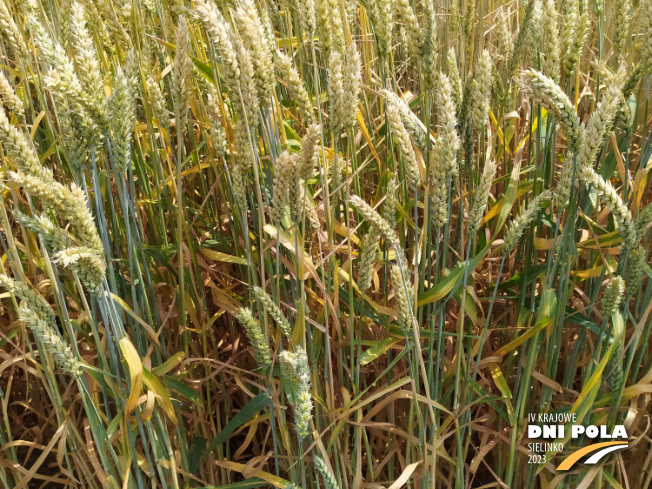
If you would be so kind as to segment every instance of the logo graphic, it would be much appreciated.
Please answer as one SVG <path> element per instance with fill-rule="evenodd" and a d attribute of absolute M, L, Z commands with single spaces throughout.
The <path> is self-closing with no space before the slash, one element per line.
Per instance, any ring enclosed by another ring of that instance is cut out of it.
<path fill-rule="evenodd" d="M 528 415 L 527 435 L 529 440 L 528 447 L 530 454 L 528 463 L 541 465 L 546 463 L 551 455 L 564 451 L 564 444 L 570 440 L 577 440 L 582 437 L 599 442 L 584 447 L 567 456 L 557 467 L 558 472 L 569 470 L 583 458 L 589 456 L 583 463 L 587 465 L 597 464 L 608 454 L 628 447 L 628 436 L 624 425 L 615 425 L 611 431 L 606 425 L 587 425 L 579 424 L 576 413 L 541 413 Z M 614 441 L 600 441 L 605 439 Z"/>
<path fill-rule="evenodd" d="M 576 462 L 580 460 L 583 457 L 593 452 L 597 452 L 583 463 L 590 465 L 598 463 L 603 457 L 612 452 L 623 448 L 627 448 L 629 444 L 621 442 L 615 441 L 613 442 L 603 442 L 587 446 L 575 452 L 564 459 L 556 468 L 559 471 L 563 471 L 570 470 Z"/>

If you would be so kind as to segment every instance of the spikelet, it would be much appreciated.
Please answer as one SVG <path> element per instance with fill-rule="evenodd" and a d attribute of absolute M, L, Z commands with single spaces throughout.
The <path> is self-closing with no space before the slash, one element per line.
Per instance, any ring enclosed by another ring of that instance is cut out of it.
<path fill-rule="evenodd" d="M 560 50 L 559 31 L 558 14 L 555 4 L 555 0 L 545 0 L 545 7 L 542 20 L 543 26 L 543 30 L 542 53 L 543 57 L 542 64 L 542 72 L 558 83 L 560 78 Z"/>
<path fill-rule="evenodd" d="M 305 196 L 298 174 L 297 168 L 299 163 L 297 155 L 295 155 L 293 172 L 288 187 L 288 203 L 290 214 L 290 218 L 292 222 L 297 223 L 301 222 L 303 218 L 304 212 L 306 209 L 306 201 Z"/>
<path fill-rule="evenodd" d="M 622 301 L 625 290 L 625 282 L 621 276 L 615 276 L 610 280 L 605 289 L 601 307 L 601 312 L 604 317 L 610 316 L 619 308 Z"/>
<path fill-rule="evenodd" d="M 423 32 L 424 39 L 422 48 L 422 57 L 425 76 L 427 86 L 431 88 L 436 86 L 438 70 L 437 67 L 438 56 L 437 35 L 437 18 L 434 0 L 425 0 L 422 2 L 424 27 Z"/>
<path fill-rule="evenodd" d="M 299 190 L 299 202 L 303 204 L 303 211 L 307 219 L 311 229 L 316 232 L 321 229 L 321 223 L 314 204 L 311 199 L 307 196 L 303 186 L 301 186 Z"/>
<path fill-rule="evenodd" d="M 344 106 L 344 126 L 347 128 L 355 126 L 359 98 L 360 88 L 362 83 L 361 62 L 360 56 L 353 42 L 347 50 L 347 56 L 344 71 L 344 93 L 345 97 Z"/>
<path fill-rule="evenodd" d="M 50 325 L 56 324 L 55 316 L 48 302 L 39 294 L 31 289 L 24 283 L 16 281 L 4 274 L 0 273 L 0 286 L 8 292 L 16 296 L 26 303 L 26 306 L 40 317 L 44 319 Z"/>
<path fill-rule="evenodd" d="M 81 246 L 67 248 L 53 255 L 53 261 L 63 266 L 72 268 L 77 274 L 81 282 L 88 288 L 90 293 L 97 294 L 100 292 L 100 284 L 104 277 L 106 268 L 103 256 L 94 249 L 89 247 Z"/>
<path fill-rule="evenodd" d="M 253 157 L 250 138 L 249 135 L 249 129 L 242 117 L 234 124 L 234 145 L 237 152 L 235 159 L 236 161 L 236 165 L 239 166 L 243 173 L 245 173 L 253 167 Z"/>
<path fill-rule="evenodd" d="M 216 91 L 213 89 L 209 91 L 207 101 L 207 106 L 210 122 L 210 126 L 211 128 L 210 133 L 213 146 L 219 155 L 220 154 L 223 158 L 226 153 L 226 138 L 222 124 L 222 116 L 219 101 L 219 96 Z"/>
<path fill-rule="evenodd" d="M 400 113 L 395 104 L 387 104 L 387 115 L 392 133 L 402 154 L 406 177 L 409 183 L 413 186 L 418 186 L 420 183 L 420 178 L 419 169 L 415 153 L 411 143 L 410 136 L 402 121 Z"/>
<path fill-rule="evenodd" d="M 112 142 L 116 168 L 119 173 L 123 172 L 131 166 L 131 141 L 136 121 L 135 106 L 135 91 L 133 85 L 133 81 L 128 78 L 122 68 L 118 68 L 114 81 L 113 91 L 110 101 L 111 120 L 110 125 L 113 135 Z"/>
<path fill-rule="evenodd" d="M 386 190 L 385 199 L 383 203 L 382 216 L 386 221 L 391 229 L 395 229 L 397 224 L 396 213 L 397 196 L 398 184 L 396 175 L 393 175 L 391 179 L 388 181 Z"/>
<path fill-rule="evenodd" d="M 37 45 L 51 68 L 43 78 L 45 86 L 50 89 L 60 112 L 63 132 L 70 135 L 66 142 L 71 158 L 71 165 L 77 170 L 89 160 L 91 147 L 98 154 L 102 146 L 104 130 L 108 127 L 108 122 L 103 80 L 99 74 L 99 67 L 92 42 L 84 26 L 82 17 L 80 23 L 73 23 L 73 27 L 79 31 L 74 42 L 77 67 L 84 79 L 85 88 L 75 72 L 75 65 L 70 61 L 61 45 L 53 43 L 38 23 L 34 26 Z"/>
<path fill-rule="evenodd" d="M 258 321 L 252 315 L 251 309 L 247 308 L 241 308 L 236 315 L 236 317 L 243 327 L 249 340 L 252 345 L 257 363 L 261 367 L 267 367 L 271 366 L 272 362 L 270 351 L 265 335 Z"/>
<path fill-rule="evenodd" d="M 397 239 L 394 230 L 385 219 L 384 219 L 368 204 L 357 195 L 352 195 L 350 198 L 350 202 L 358 211 L 362 216 L 371 223 L 369 224 L 377 227 L 384 239 L 393 244 L 397 242 Z"/>
<path fill-rule="evenodd" d="M 235 15 L 236 24 L 244 46 L 251 54 L 251 58 L 255 75 L 255 80 L 260 106 L 266 106 L 269 102 L 269 98 L 275 86 L 275 78 L 272 60 L 272 54 L 267 43 L 261 41 L 266 39 L 265 31 L 257 10 L 253 0 L 241 0 L 239 8 L 236 10 Z"/>
<path fill-rule="evenodd" d="M 652 203 L 649 204 L 637 213 L 635 220 L 636 238 L 637 242 L 638 241 L 644 240 L 649 230 L 650 223 L 652 223 Z"/>
<path fill-rule="evenodd" d="M 408 0 L 396 0 L 396 8 L 401 20 L 407 34 L 409 51 L 419 60 L 423 55 L 424 43 L 424 34 L 418 23 L 417 18 Z"/>
<path fill-rule="evenodd" d="M 297 169 L 297 175 L 301 180 L 306 181 L 313 175 L 317 155 L 317 151 L 321 136 L 321 126 L 314 122 L 307 130 L 302 142 L 300 151 L 298 156 Z"/>
<path fill-rule="evenodd" d="M 510 22 L 509 14 L 504 6 L 502 5 L 496 10 L 497 14 L 495 23 L 497 27 L 498 49 L 504 60 L 507 60 L 512 53 L 514 44 Z"/>
<path fill-rule="evenodd" d="M 246 174 L 247 170 L 243 167 L 241 163 L 237 162 L 234 166 L 230 174 L 231 176 L 231 181 L 233 189 L 234 198 L 242 218 L 246 215 L 248 210 L 246 182 Z"/>
<path fill-rule="evenodd" d="M 19 317 L 33 333 L 35 338 L 39 341 L 46 351 L 52 354 L 59 368 L 76 378 L 80 377 L 82 373 L 82 368 L 78 358 L 74 354 L 69 346 L 64 343 L 56 328 L 55 316 L 49 305 L 42 296 L 28 288 L 25 284 L 18 282 L 3 274 L 0 274 L 0 287 L 25 302 L 19 308 Z"/>
<path fill-rule="evenodd" d="M 629 33 L 629 29 L 631 21 L 631 4 L 630 0 L 618 0 L 613 3 L 612 20 L 611 24 L 612 40 L 613 45 L 616 56 L 620 54 L 625 46 Z"/>
<path fill-rule="evenodd" d="M 47 250 L 51 253 L 57 253 L 72 245 L 70 238 L 47 216 L 43 214 L 31 216 L 24 214 L 18 210 L 14 210 L 14 218 L 32 232 L 40 235 Z"/>
<path fill-rule="evenodd" d="M 67 150 L 70 164 L 75 173 L 81 172 L 82 168 L 91 162 L 91 147 L 95 155 L 99 154 L 102 140 L 97 140 L 93 135 L 90 140 L 86 138 L 89 134 L 88 125 L 84 122 L 86 114 L 76 114 L 67 103 L 59 103 L 60 114 L 61 132 L 67 136 L 65 139 L 65 146 Z"/>
<path fill-rule="evenodd" d="M 448 186 L 447 167 L 446 163 L 442 158 L 442 152 L 441 148 L 442 144 L 441 138 L 437 138 L 432 153 L 430 164 L 430 196 L 433 202 L 433 207 L 432 220 L 435 227 L 440 228 L 448 222 Z"/>
<path fill-rule="evenodd" d="M 295 382 L 295 375 L 294 366 L 292 360 L 292 355 L 293 355 L 290 351 L 284 350 L 278 355 L 281 375 L 282 378 L 290 382 Z"/>
<path fill-rule="evenodd" d="M 612 77 L 606 89 L 602 91 L 602 99 L 594 111 L 585 129 L 580 150 L 578 154 L 578 165 L 582 166 L 592 165 L 612 127 L 617 113 L 623 101 L 623 97 L 620 81 L 625 77 L 624 69 L 621 69 L 616 75 Z"/>
<path fill-rule="evenodd" d="M 5 107 L 15 115 L 19 122 L 23 122 L 25 120 L 24 105 L 21 99 L 16 94 L 13 88 L 2 72 L 0 72 L 0 100 Z"/>
<path fill-rule="evenodd" d="M 402 121 L 405 127 L 412 137 L 415 144 L 424 151 L 426 147 L 426 135 L 425 130 L 419 119 L 412 111 L 407 103 L 395 93 L 385 89 L 381 89 L 380 92 L 388 105 L 391 104 L 395 106 L 399 113 Z"/>
<path fill-rule="evenodd" d="M 441 162 L 444 166 L 447 175 L 454 179 L 458 176 L 457 154 L 460 148 L 460 140 L 457 130 L 457 121 L 455 105 L 450 80 L 447 76 L 441 73 L 439 77 L 439 85 L 435 92 L 435 101 L 437 106 L 439 121 L 441 128 L 439 135 L 440 145 Z"/>
<path fill-rule="evenodd" d="M 561 9 L 562 19 L 560 37 L 562 45 L 561 47 L 561 51 L 564 56 L 571 50 L 576 31 L 578 27 L 579 9 L 578 0 L 568 0 L 561 3 Z"/>
<path fill-rule="evenodd" d="M 528 38 L 530 30 L 533 28 L 533 17 L 536 4 L 539 0 L 529 0 L 525 6 L 522 20 L 519 27 L 519 31 L 515 40 L 511 54 L 509 58 L 508 69 L 508 74 L 511 75 L 515 71 L 518 64 L 523 46 Z"/>
<path fill-rule="evenodd" d="M 340 12 L 338 0 L 317 0 L 316 4 L 318 17 L 317 20 L 317 31 L 322 49 L 326 53 L 332 50 L 342 50 L 345 45 L 344 40 L 344 36 L 341 13 Z"/>
<path fill-rule="evenodd" d="M 100 40 L 102 47 L 108 52 L 115 53 L 115 41 L 111 37 L 104 21 L 98 9 L 93 0 L 82 0 L 87 16 L 87 24 L 89 28 Z"/>
<path fill-rule="evenodd" d="M 166 106 L 165 96 L 161 90 L 161 87 L 157 81 L 152 77 L 148 75 L 146 82 L 152 104 L 152 109 L 160 127 L 164 128 L 170 125 L 170 114 Z"/>
<path fill-rule="evenodd" d="M 404 334 L 407 335 L 412 331 L 412 316 L 410 302 L 407 295 L 406 288 L 409 290 L 409 283 L 404 283 L 405 278 L 399 266 L 395 264 L 392 266 L 391 273 L 391 280 L 397 304 L 397 321 Z"/>
<path fill-rule="evenodd" d="M 132 44 L 129 36 L 122 24 L 113 6 L 107 2 L 95 2 L 91 0 L 83 0 L 87 9 L 89 3 L 96 5 L 102 17 L 107 23 L 113 37 L 114 38 L 113 43 L 117 42 L 122 50 L 126 52 L 130 49 Z M 124 9 L 121 13 L 127 17 L 131 17 L 131 3 L 127 0 L 123 2 Z"/>
<path fill-rule="evenodd" d="M 74 184 L 69 188 L 57 182 L 44 183 L 34 176 L 11 172 L 10 178 L 24 187 L 27 192 L 41 199 L 45 205 L 57 213 L 62 218 L 70 221 L 80 240 L 85 246 L 98 250 L 103 250 L 102 244 L 91 215 L 88 210 L 86 195 L 83 190 Z"/>
<path fill-rule="evenodd" d="M 293 409 L 295 421 L 295 426 L 299 439 L 302 440 L 310 435 L 310 422 L 312 418 L 312 413 L 313 405 L 311 393 L 311 373 L 307 356 L 304 348 L 297 348 L 294 353 L 286 352 L 280 354 L 282 369 L 286 374 L 286 378 L 296 380 L 296 389 Z"/>
<path fill-rule="evenodd" d="M 60 103 L 64 100 L 71 106 L 71 110 L 80 116 L 88 124 L 87 135 L 90 139 L 95 132 L 102 133 L 102 129 L 107 127 L 107 119 L 104 104 L 98 104 L 86 94 L 75 71 L 74 64 L 68 59 L 65 51 L 61 45 L 52 41 L 41 24 L 31 14 L 28 18 L 28 23 L 32 31 L 41 56 L 51 69 L 43 79 L 46 87 L 52 91 L 56 101 Z M 86 113 L 91 117 L 85 118 Z M 100 127 L 93 127 L 95 125 Z"/>
<path fill-rule="evenodd" d="M 642 0 L 640 4 L 640 15 L 641 19 L 640 30 L 642 34 L 640 57 L 640 63 L 642 71 L 647 74 L 652 73 L 652 0 Z"/>
<path fill-rule="evenodd" d="M 627 269 L 626 282 L 625 297 L 629 298 L 640 291 L 645 272 L 644 267 L 646 263 L 646 250 L 643 246 L 639 246 L 629 254 Z"/>
<path fill-rule="evenodd" d="M 45 207 L 52 210 L 63 219 L 68 220 L 79 241 L 84 254 L 69 263 L 74 263 L 80 279 L 92 294 L 98 294 L 106 267 L 104 259 L 103 246 L 88 208 L 85 193 L 74 184 L 69 188 L 55 181 L 50 171 L 41 166 L 33 149 L 27 141 L 25 135 L 10 124 L 6 117 L 4 110 L 0 108 L 0 136 L 6 154 L 11 157 L 19 171 L 9 173 L 9 178 L 24 188 L 27 193 L 40 199 Z M 90 252 L 93 256 L 89 257 Z"/>
<path fill-rule="evenodd" d="M 243 115 L 249 128 L 253 129 L 258 125 L 259 117 L 259 101 L 256 77 L 251 53 L 244 45 L 238 44 L 238 61 L 240 68 L 240 91 L 242 103 L 238 105 L 238 109 Z"/>
<path fill-rule="evenodd" d="M 324 482 L 325 489 L 340 489 L 340 486 L 334 474 L 330 470 L 327 466 L 323 459 L 317 456 L 314 456 L 313 460 L 315 467 L 322 477 Z"/>
<path fill-rule="evenodd" d="M 32 147 L 23 133 L 9 122 L 4 109 L 0 108 L 0 138 L 3 144 L 3 149 L 6 155 L 9 156 L 18 169 L 25 173 L 31 174 L 39 178 L 45 182 L 53 181 L 52 173 L 47 169 L 41 165 Z"/>
<path fill-rule="evenodd" d="M 476 84 L 474 85 L 472 95 L 472 115 L 474 128 L 479 131 L 483 128 L 487 121 L 490 106 L 491 98 L 492 70 L 492 63 L 491 56 L 487 50 L 484 50 L 475 69 L 474 76 Z"/>
<path fill-rule="evenodd" d="M 454 48 L 450 48 L 446 59 L 447 63 L 448 75 L 450 79 L 452 91 L 452 96 L 455 103 L 456 111 L 459 119 L 460 114 L 459 113 L 462 102 L 462 88 L 457 61 L 457 57 Z"/>
<path fill-rule="evenodd" d="M 302 30 L 306 33 L 307 39 L 311 41 L 314 36 L 316 26 L 315 7 L 315 0 L 296 0 L 297 7 L 298 19 Z"/>
<path fill-rule="evenodd" d="M 344 6 L 346 14 L 347 21 L 349 24 L 350 28 L 359 25 L 359 21 L 358 16 L 359 16 L 360 0 L 344 0 Z"/>
<path fill-rule="evenodd" d="M 581 136 L 579 120 L 573 105 L 564 92 L 554 80 L 533 69 L 530 69 L 522 73 L 519 85 L 524 94 L 531 97 L 537 102 L 554 115 L 559 121 L 566 135 L 569 150 L 575 152 L 579 149 L 581 142 Z"/>
<path fill-rule="evenodd" d="M 291 338 L 292 330 L 290 324 L 280 309 L 268 294 L 261 288 L 256 286 L 253 289 L 254 294 L 270 315 L 274 320 L 282 332 L 287 338 Z"/>
<path fill-rule="evenodd" d="M 570 201 L 571 189 L 577 188 L 578 180 L 578 176 L 573 174 L 576 173 L 577 162 L 575 155 L 569 151 L 566 155 L 564 163 L 561 170 L 559 179 L 554 191 L 554 203 L 556 208 L 561 212 L 567 207 Z"/>
<path fill-rule="evenodd" d="M 175 101 L 175 106 L 179 119 L 176 123 L 177 130 L 181 135 L 184 132 L 187 121 L 191 88 L 192 64 L 188 53 L 189 33 L 185 17 L 180 16 L 177 30 L 175 58 L 173 72 L 173 97 Z"/>
<path fill-rule="evenodd" d="M 563 58 L 564 68 L 564 72 L 567 79 L 572 77 L 574 73 L 581 55 L 588 36 L 590 24 L 589 12 L 585 10 L 584 12 L 576 14 L 578 15 L 575 31 L 572 38 L 572 42 L 566 45 Z"/>
<path fill-rule="evenodd" d="M 49 218 L 43 214 L 31 217 L 14 210 L 15 218 L 33 232 L 40 235 L 46 248 L 53 256 L 54 262 L 73 269 L 77 274 L 84 285 L 93 291 L 102 280 L 106 270 L 102 255 L 92 248 L 75 246 L 70 238 Z"/>
<path fill-rule="evenodd" d="M 621 342 L 614 352 L 613 356 L 609 360 L 605 368 L 605 372 L 609 373 L 608 382 L 609 387 L 612 392 L 618 392 L 623 387 L 624 377 L 623 361 L 624 353 L 624 348 L 621 340 Z M 610 343 L 613 342 L 613 338 L 610 338 Z"/>
<path fill-rule="evenodd" d="M 0 32 L 2 37 L 6 39 L 9 46 L 16 51 L 16 55 L 23 56 L 28 52 L 23 37 L 6 5 L 4 1 L 0 3 Z"/>
<path fill-rule="evenodd" d="M 510 253 L 523 235 L 529 225 L 536 217 L 540 211 L 544 202 L 550 200 L 552 196 L 551 190 L 546 190 L 534 198 L 529 204 L 509 225 L 507 230 L 504 235 L 504 242 L 502 248 L 502 252 L 505 256 Z"/>
<path fill-rule="evenodd" d="M 277 51 L 276 64 L 281 78 L 285 83 L 292 99 L 297 105 L 301 111 L 306 122 L 311 123 L 313 119 L 313 114 L 312 103 L 299 74 L 292 64 L 291 59 L 280 51 Z"/>
<path fill-rule="evenodd" d="M 464 35 L 466 39 L 467 43 L 471 44 L 471 38 L 476 20 L 476 16 L 477 4 L 476 0 L 468 0 L 466 3 L 466 8 L 464 18 L 462 21 L 462 24 L 464 28 Z"/>
<path fill-rule="evenodd" d="M 21 172 L 10 172 L 9 176 L 11 180 L 22 186 L 27 193 L 42 200 L 44 206 L 52 210 L 64 219 L 70 221 L 71 225 L 84 249 L 92 250 L 98 255 L 102 268 L 96 277 L 97 282 L 86 284 L 93 293 L 98 291 L 99 283 L 103 277 L 104 264 L 102 243 L 100 239 L 91 216 L 88 210 L 85 193 L 73 183 L 70 189 L 54 181 L 46 183 L 31 175 L 26 175 Z"/>
<path fill-rule="evenodd" d="M 237 52 L 235 48 L 232 30 L 214 4 L 209 5 L 206 0 L 194 0 L 194 5 L 196 14 L 203 24 L 210 39 L 213 43 L 220 63 L 221 72 L 229 90 L 233 93 L 237 93 L 238 81 L 240 77 L 240 70 L 238 60 Z"/>
<path fill-rule="evenodd" d="M 342 158 L 338 156 L 334 156 L 331 161 L 329 171 L 331 179 L 329 187 L 330 193 L 332 194 L 340 191 L 341 181 L 341 175 L 342 171 L 346 166 L 346 162 Z"/>
<path fill-rule="evenodd" d="M 82 366 L 79 360 L 70 347 L 62 339 L 60 335 L 56 330 L 53 325 L 47 323 L 43 318 L 27 307 L 20 307 L 19 312 L 19 317 L 33 333 L 35 338 L 41 343 L 47 352 L 51 354 L 60 368 L 65 372 L 76 378 L 80 378 L 83 372 Z"/>
<path fill-rule="evenodd" d="M 394 26 L 393 14 L 394 12 L 394 0 L 369 0 L 370 13 L 377 42 L 377 48 L 380 56 L 383 57 L 390 53 Z"/>
<path fill-rule="evenodd" d="M 365 238 L 364 244 L 359 256 L 358 271 L 358 286 L 362 294 L 371 286 L 372 279 L 373 275 L 374 261 L 379 239 L 381 234 L 378 228 L 372 225 L 369 230 Z"/>
<path fill-rule="evenodd" d="M 85 12 L 84 7 L 76 1 L 71 2 L 71 13 L 69 27 L 70 44 L 73 46 L 75 55 L 75 64 L 79 74 L 79 78 L 94 104 L 101 106 L 105 101 L 104 84 L 97 56 L 92 39 L 86 27 Z"/>
<path fill-rule="evenodd" d="M 273 193 L 272 197 L 270 218 L 273 223 L 278 226 L 286 215 L 289 202 L 289 195 L 288 193 L 291 182 L 296 173 L 297 155 L 290 155 L 286 150 L 276 159 L 275 171 L 273 183 Z"/>
<path fill-rule="evenodd" d="M 344 81 L 342 55 L 338 50 L 332 50 L 328 59 L 328 87 L 329 113 L 329 120 L 331 129 L 334 133 L 342 131 L 344 126 L 345 114 L 345 104 Z"/>
<path fill-rule="evenodd" d="M 486 206 L 491 186 L 497 170 L 497 161 L 488 159 L 483 171 L 480 181 L 475 191 L 472 207 L 469 212 L 468 223 L 468 237 L 474 237 L 480 227 Z"/>
<path fill-rule="evenodd" d="M 537 56 L 542 45 L 543 31 L 543 15 L 542 2 L 546 0 L 533 0 L 534 4 L 532 15 L 526 39 L 525 38 L 526 58 L 528 58 L 532 64 L 536 66 L 538 58 Z"/>
<path fill-rule="evenodd" d="M 610 131 L 623 100 L 619 81 L 624 75 L 622 71 L 611 82 L 603 93 L 602 99 L 593 113 L 582 135 L 581 144 L 577 157 L 576 164 L 578 169 L 583 167 L 592 165 Z M 571 193 L 577 185 L 577 178 L 573 181 L 573 154 L 569 153 L 563 166 L 558 184 L 555 190 L 554 201 L 557 208 L 562 209 L 568 205 Z"/>
<path fill-rule="evenodd" d="M 578 168 L 578 176 L 581 181 L 592 186 L 593 190 L 602 197 L 608 207 L 610 208 L 619 227 L 620 233 L 625 247 L 630 249 L 636 244 L 636 234 L 631 217 L 630 212 L 626 205 L 613 187 L 610 182 L 606 181 L 589 166 L 585 166 Z"/>

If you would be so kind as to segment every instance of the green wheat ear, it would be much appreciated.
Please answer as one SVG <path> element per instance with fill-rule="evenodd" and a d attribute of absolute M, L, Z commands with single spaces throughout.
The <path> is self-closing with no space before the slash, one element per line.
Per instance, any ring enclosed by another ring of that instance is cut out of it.
<path fill-rule="evenodd" d="M 323 478 L 326 489 L 340 489 L 340 485 L 334 475 L 327 466 L 323 459 L 321 457 L 315 456 L 313 460 L 314 464 L 316 468 Z"/>
<path fill-rule="evenodd" d="M 267 293 L 259 287 L 254 287 L 253 290 L 254 294 L 263 305 L 267 311 L 274 320 L 280 329 L 287 338 L 291 338 L 292 330 L 290 325 L 287 319 L 281 310 Z"/>
<path fill-rule="evenodd" d="M 272 360 L 269 347 L 263 331 L 260 324 L 253 316 L 251 309 L 247 308 L 241 308 L 236 315 L 236 317 L 245 330 L 247 336 L 252 345 L 257 362 L 260 367 L 268 367 L 272 365 Z"/>
<path fill-rule="evenodd" d="M 19 317 L 33 333 L 35 338 L 41 343 L 46 351 L 51 354 L 60 368 L 74 377 L 80 377 L 82 373 L 81 363 L 70 347 L 65 344 L 56 328 L 55 316 L 50 307 L 43 297 L 30 289 L 24 284 L 14 280 L 4 274 L 0 274 L 0 287 L 22 300 L 24 304 L 19 307 Z"/>
<path fill-rule="evenodd" d="M 615 276 L 606 286 L 602 303 L 601 313 L 605 317 L 611 316 L 618 308 L 622 302 L 625 291 L 625 282 L 621 276 Z"/>
<path fill-rule="evenodd" d="M 313 404 L 311 390 L 311 372 L 306 351 L 302 348 L 298 348 L 293 352 L 285 351 L 280 354 L 280 359 L 282 375 L 287 379 L 296 382 L 296 386 L 293 409 L 295 421 L 295 428 L 300 441 L 308 437 L 311 433 L 310 424 L 312 417 Z"/>

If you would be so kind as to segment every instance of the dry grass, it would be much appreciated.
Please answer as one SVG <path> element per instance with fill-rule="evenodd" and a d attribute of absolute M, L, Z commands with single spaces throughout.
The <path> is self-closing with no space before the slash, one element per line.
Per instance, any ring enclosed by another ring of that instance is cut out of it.
<path fill-rule="evenodd" d="M 652 0 L 579 1 L 243 0 L 77 0 L 0 0 L 1 63 L 0 100 L 2 275 L 0 322 L 0 486 L 10 488 L 187 488 L 322 487 L 329 489 L 532 487 L 648 488 L 652 481 L 652 444 L 649 433 L 652 384 L 652 283 L 649 263 L 651 116 L 648 109 L 652 61 Z M 546 463 L 529 463 L 527 414 L 574 412 L 582 424 L 626 425 L 630 446 L 592 466 L 579 464 L 567 473 L 555 469 L 563 457 L 592 441 L 568 440 L 562 454 L 548 453 Z"/>

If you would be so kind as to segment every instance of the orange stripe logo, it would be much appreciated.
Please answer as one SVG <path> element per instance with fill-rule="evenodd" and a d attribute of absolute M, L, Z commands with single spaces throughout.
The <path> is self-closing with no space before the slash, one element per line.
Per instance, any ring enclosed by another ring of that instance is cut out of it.
<path fill-rule="evenodd" d="M 598 450 L 599 452 L 595 454 L 586 461 L 587 464 L 595 464 L 610 452 L 624 448 L 628 446 L 626 443 L 615 441 L 611 442 L 604 442 L 591 445 L 583 448 L 570 455 L 559 464 L 557 468 L 558 471 L 565 471 L 571 469 L 576 462 L 583 457 Z"/>

